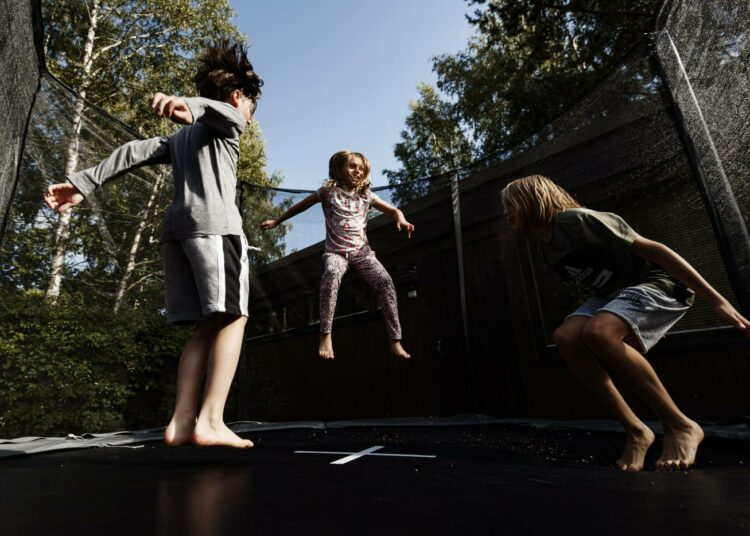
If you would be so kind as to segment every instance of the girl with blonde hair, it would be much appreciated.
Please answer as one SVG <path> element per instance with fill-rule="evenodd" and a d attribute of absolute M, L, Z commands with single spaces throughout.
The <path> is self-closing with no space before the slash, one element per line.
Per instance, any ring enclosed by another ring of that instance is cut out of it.
<path fill-rule="evenodd" d="M 415 227 L 407 221 L 400 210 L 379 198 L 370 188 L 370 162 L 362 153 L 340 150 L 329 159 L 329 178 L 323 187 L 291 207 L 277 219 L 267 220 L 260 225 L 262 230 L 272 229 L 282 222 L 308 209 L 318 202 L 322 203 L 326 226 L 326 236 L 323 273 L 320 291 L 320 332 L 319 357 L 326 359 L 334 359 L 332 341 L 332 323 L 341 279 L 351 265 L 359 275 L 375 292 L 384 315 L 390 339 L 390 351 L 398 357 L 405 358 L 411 357 L 401 345 L 401 332 L 395 288 L 389 274 L 378 260 L 369 245 L 366 234 L 367 214 L 371 205 L 395 219 L 397 231 L 405 230 L 409 239 Z"/>

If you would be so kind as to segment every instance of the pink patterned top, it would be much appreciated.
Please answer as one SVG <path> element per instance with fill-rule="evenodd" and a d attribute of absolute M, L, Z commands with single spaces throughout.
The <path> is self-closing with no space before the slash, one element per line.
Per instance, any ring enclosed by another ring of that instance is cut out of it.
<path fill-rule="evenodd" d="M 326 252 L 342 254 L 358 250 L 368 243 L 366 234 L 367 216 L 370 207 L 378 196 L 368 189 L 363 193 L 349 193 L 335 185 L 331 188 L 321 188 L 316 192 L 322 204 L 326 225 Z"/>

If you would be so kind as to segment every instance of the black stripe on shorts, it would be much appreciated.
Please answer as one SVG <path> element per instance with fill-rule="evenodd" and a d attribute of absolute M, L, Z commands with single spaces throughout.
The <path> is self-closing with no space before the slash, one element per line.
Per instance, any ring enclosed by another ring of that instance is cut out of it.
<path fill-rule="evenodd" d="M 241 314 L 242 308 L 240 302 L 240 276 L 241 266 L 242 244 L 240 236 L 234 235 L 224 235 L 222 240 L 224 256 L 225 284 L 225 310 L 232 313 Z"/>

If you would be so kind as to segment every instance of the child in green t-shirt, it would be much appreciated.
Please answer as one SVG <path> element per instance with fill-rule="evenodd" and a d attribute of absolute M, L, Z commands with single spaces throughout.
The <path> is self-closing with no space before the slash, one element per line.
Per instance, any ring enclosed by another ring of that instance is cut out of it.
<path fill-rule="evenodd" d="M 750 323 L 722 296 L 705 281 L 691 265 L 666 246 L 640 236 L 619 216 L 583 208 L 563 189 L 546 177 L 535 175 L 512 181 L 502 190 L 502 205 L 506 218 L 516 230 L 531 230 L 540 241 L 546 262 L 562 277 L 582 283 L 591 289 L 593 295 L 558 327 L 553 336 L 559 351 L 576 376 L 586 384 L 624 426 L 627 436 L 626 448 L 615 464 L 622 470 L 638 471 L 642 469 L 646 453 L 655 438 L 653 432 L 635 415 L 611 380 L 607 369 L 611 370 L 644 399 L 661 421 L 664 429 L 664 446 L 656 465 L 657 470 L 686 469 L 694 463 L 697 450 L 704 436 L 701 426 L 680 412 L 644 355 L 681 318 L 692 303 L 694 292 L 711 303 L 717 315 L 750 336 Z"/>

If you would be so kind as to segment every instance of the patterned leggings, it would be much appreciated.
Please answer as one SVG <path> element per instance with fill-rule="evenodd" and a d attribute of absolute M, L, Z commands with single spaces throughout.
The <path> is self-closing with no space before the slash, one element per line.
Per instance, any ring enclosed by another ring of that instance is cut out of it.
<path fill-rule="evenodd" d="M 331 332 L 333 319 L 340 283 L 350 264 L 358 274 L 373 290 L 377 294 L 378 304 L 382 309 L 385 317 L 387 330 L 391 339 L 396 340 L 401 340 L 401 330 L 398 314 L 396 293 L 391 277 L 375 256 L 374 252 L 367 245 L 362 248 L 345 256 L 335 253 L 324 253 L 324 270 L 321 282 L 320 293 L 320 331 L 325 334 Z"/>

